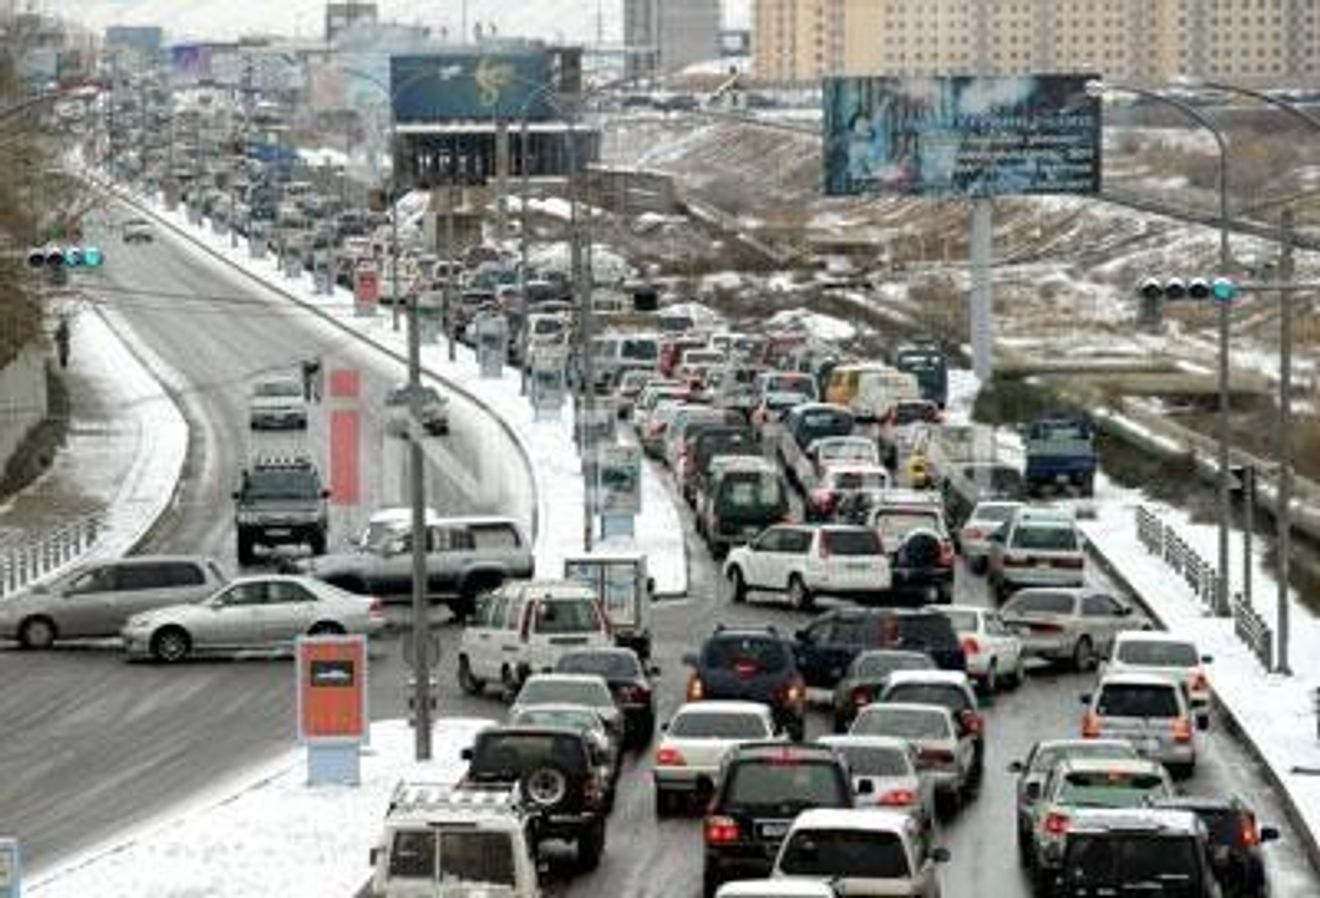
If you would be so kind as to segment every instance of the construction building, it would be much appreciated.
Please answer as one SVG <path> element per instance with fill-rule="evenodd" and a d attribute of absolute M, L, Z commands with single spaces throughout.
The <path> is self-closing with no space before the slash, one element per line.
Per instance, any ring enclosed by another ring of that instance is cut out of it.
<path fill-rule="evenodd" d="M 694 63 L 717 59 L 720 55 L 721 8 L 719 0 L 623 0 L 625 59 L 625 74 L 631 77 L 656 77 L 674 73 Z"/>

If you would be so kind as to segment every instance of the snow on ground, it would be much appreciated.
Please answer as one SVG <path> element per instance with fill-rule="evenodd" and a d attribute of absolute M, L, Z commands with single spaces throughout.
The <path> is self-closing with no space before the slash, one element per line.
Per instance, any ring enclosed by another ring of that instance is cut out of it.
<path fill-rule="evenodd" d="M 782 328 L 803 331 L 820 340 L 832 342 L 843 342 L 856 337 L 857 330 L 853 325 L 840 319 L 807 310 L 801 307 L 779 311 L 769 319 L 768 324 L 771 328 Z"/>
<path fill-rule="evenodd" d="M 84 898 L 91 895 L 141 895 L 156 898 L 235 898 L 239 896 L 279 896 L 283 898 L 322 898 L 355 895 L 371 874 L 367 856 L 378 838 L 392 790 L 401 779 L 449 784 L 459 781 L 466 767 L 460 756 L 480 730 L 495 722 L 471 717 L 435 720 L 431 762 L 414 761 L 413 733 L 407 722 L 395 720 L 372 723 L 369 746 L 362 751 L 360 786 L 307 786 L 304 748 L 292 747 L 281 756 L 174 813 L 97 848 L 56 871 L 35 871 L 25 879 L 25 894 L 47 898 Z"/>

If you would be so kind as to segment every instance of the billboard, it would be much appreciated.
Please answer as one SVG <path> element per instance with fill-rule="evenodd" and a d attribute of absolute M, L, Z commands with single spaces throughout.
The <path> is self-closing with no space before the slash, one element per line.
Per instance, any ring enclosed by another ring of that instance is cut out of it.
<path fill-rule="evenodd" d="M 392 56 L 390 60 L 390 83 L 395 118 L 399 123 L 468 120 L 543 120 L 557 116 L 551 92 L 549 58 L 544 52 L 504 52 L 479 54 L 470 52 Z"/>
<path fill-rule="evenodd" d="M 327 636 L 299 636 L 296 645 L 298 736 L 302 743 L 332 741 L 362 741 L 368 725 L 367 708 L 367 644 L 365 635 Z"/>
<path fill-rule="evenodd" d="M 211 77 L 211 57 L 213 50 L 212 45 L 202 44 L 183 44 L 170 47 L 173 80 L 176 85 L 195 85 L 203 81 L 209 81 Z"/>
<path fill-rule="evenodd" d="M 824 85 L 824 192 L 836 196 L 868 193 L 931 196 L 986 196 L 1012 194 L 1094 194 L 1101 188 L 1101 100 L 1087 92 L 1087 84 L 1100 76 L 1087 74 L 980 77 L 965 76 L 932 78 L 864 77 L 826 78 Z"/>

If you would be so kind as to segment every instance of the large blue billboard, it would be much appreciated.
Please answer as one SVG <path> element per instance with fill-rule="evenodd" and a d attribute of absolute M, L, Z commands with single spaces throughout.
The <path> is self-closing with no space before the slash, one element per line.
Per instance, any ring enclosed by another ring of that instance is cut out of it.
<path fill-rule="evenodd" d="M 984 196 L 1014 194 L 1093 194 L 1099 192 L 1101 175 L 1101 99 L 1086 88 L 1098 75 L 1069 74 L 982 78 L 969 76 L 930 78 L 865 77 L 827 78 L 824 85 L 824 188 L 826 195 L 885 194 L 941 196 Z"/>
<path fill-rule="evenodd" d="M 537 52 L 478 52 L 391 56 L 390 81 L 395 119 L 398 123 L 501 119 L 509 121 L 542 120 L 557 117 L 551 82 L 549 55 Z"/>

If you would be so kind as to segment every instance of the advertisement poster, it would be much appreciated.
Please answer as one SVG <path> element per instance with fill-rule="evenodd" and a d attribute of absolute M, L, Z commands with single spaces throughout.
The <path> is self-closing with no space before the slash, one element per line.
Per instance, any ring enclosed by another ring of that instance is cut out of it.
<path fill-rule="evenodd" d="M 361 741 L 365 736 L 367 724 L 367 671 L 366 636 L 304 636 L 297 639 L 298 713 L 298 735 L 301 742 L 324 742 Z"/>
<path fill-rule="evenodd" d="M 636 515 L 640 513 L 641 448 L 635 445 L 602 446 L 598 451 L 597 475 L 598 479 L 598 511 L 603 514 L 625 514 Z"/>
<path fill-rule="evenodd" d="M 374 266 L 363 265 L 354 270 L 354 286 L 355 314 L 360 317 L 373 316 L 376 312 L 379 296 L 380 284 L 379 273 Z"/>
<path fill-rule="evenodd" d="M 455 52 L 418 55 L 395 55 L 390 58 L 390 83 L 395 117 L 398 122 L 423 122 L 465 120 L 517 119 L 544 120 L 555 114 L 553 101 L 547 96 L 550 79 L 550 57 L 544 52 L 509 51 L 490 53 Z"/>
<path fill-rule="evenodd" d="M 944 197 L 1037 194 L 1096 194 L 1101 182 L 1101 102 L 1086 87 L 1100 76 L 1089 74 L 1002 77 L 828 77 L 824 83 L 824 191 L 826 195 L 884 194 Z"/>

